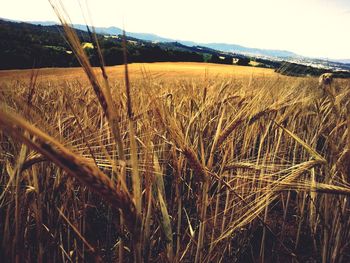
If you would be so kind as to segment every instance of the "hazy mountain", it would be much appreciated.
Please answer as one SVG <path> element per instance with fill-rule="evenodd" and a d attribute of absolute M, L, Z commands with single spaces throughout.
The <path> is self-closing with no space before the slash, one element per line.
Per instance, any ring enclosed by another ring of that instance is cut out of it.
<path fill-rule="evenodd" d="M 128 36 L 140 39 L 149 41 L 164 42 L 174 42 L 174 39 L 164 38 L 154 34 L 144 33 L 127 32 Z M 95 27 L 96 33 L 100 34 L 119 35 L 123 33 L 123 29 L 116 27 L 113 26 L 109 27 Z M 55 25 L 58 23 L 51 21 L 26 21 L 29 23 L 46 26 Z M 82 24 L 73 24 L 73 27 L 77 29 L 87 31 L 87 26 Z"/>
<path fill-rule="evenodd" d="M 53 21 L 25 21 L 23 22 L 28 23 L 36 25 L 49 26 L 58 25 L 58 23 Z M 0 19 L 14 22 L 21 22 L 23 21 L 19 21 L 11 20 L 2 18 Z"/>
<path fill-rule="evenodd" d="M 239 53 L 250 55 L 260 56 L 275 57 L 284 58 L 297 57 L 298 55 L 292 52 L 283 50 L 273 50 L 267 49 L 251 48 L 235 44 L 219 43 L 199 43 L 191 41 L 186 41 L 162 37 L 155 34 L 143 33 L 127 32 L 128 36 L 144 40 L 155 42 L 178 42 L 184 45 L 191 46 L 201 46 L 210 48 L 226 52 Z M 118 35 L 122 34 L 122 29 L 117 27 L 95 27 L 96 33 L 103 34 Z M 45 21 L 30 21 L 29 23 L 45 25 L 52 25 L 56 24 L 55 22 Z M 74 24 L 73 27 L 77 29 L 83 30 L 87 31 L 86 25 Z"/>
<path fill-rule="evenodd" d="M 332 60 L 340 63 L 349 64 L 350 64 L 350 59 L 334 59 L 336 60 Z"/>
<path fill-rule="evenodd" d="M 311 58 L 300 56 L 292 52 L 284 50 L 261 49 L 257 48 L 251 48 L 240 45 L 223 43 L 198 43 L 191 41 L 173 40 L 175 39 L 165 38 L 154 34 L 127 32 L 128 38 L 134 38 L 141 46 L 151 44 L 166 50 L 168 49 L 173 50 L 199 53 L 204 55 L 207 62 L 208 56 L 214 54 L 216 55 L 221 53 L 223 57 L 244 57 L 244 55 L 253 57 L 257 62 L 258 58 L 262 64 L 266 66 L 276 68 L 276 63 L 278 64 L 283 61 L 319 68 L 323 68 L 335 70 L 349 70 L 350 68 L 349 59 L 336 60 L 327 60 L 320 58 Z M 122 29 L 115 27 L 96 27 L 96 33 L 103 35 L 118 35 L 122 34 Z M 48 26 L 52 28 L 56 28 L 57 23 L 50 21 L 31 21 L 30 24 L 37 25 Z M 77 24 L 72 25 L 83 34 L 87 29 L 86 25 Z M 16 21 L 9 19 L 3 19 L 4 21 L 20 23 Z"/>
<path fill-rule="evenodd" d="M 224 52 L 242 53 L 250 55 L 259 55 L 271 57 L 280 57 L 282 58 L 297 57 L 298 55 L 292 52 L 283 50 L 278 50 L 262 49 L 245 47 L 240 45 L 233 44 L 217 43 L 210 43 L 206 44 L 200 44 L 218 50 L 226 51 Z"/>

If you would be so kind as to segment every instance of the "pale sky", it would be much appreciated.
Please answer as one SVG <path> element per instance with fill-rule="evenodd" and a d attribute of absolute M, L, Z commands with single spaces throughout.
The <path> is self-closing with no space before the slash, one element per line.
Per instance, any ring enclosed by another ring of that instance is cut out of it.
<path fill-rule="evenodd" d="M 153 33 L 163 37 L 207 43 L 214 42 L 238 44 L 250 47 L 289 50 L 301 55 L 334 59 L 350 59 L 350 0 L 216 0 L 212 1 L 198 0 L 122 0 L 80 0 L 84 10 L 87 3 L 95 26 L 113 26 L 122 27 L 131 32 Z M 28 21 L 58 21 L 50 5 L 48 0 L 1 0 L 0 17 L 17 20 Z M 71 18 L 73 23 L 85 23 L 77 0 L 62 0 Z"/>

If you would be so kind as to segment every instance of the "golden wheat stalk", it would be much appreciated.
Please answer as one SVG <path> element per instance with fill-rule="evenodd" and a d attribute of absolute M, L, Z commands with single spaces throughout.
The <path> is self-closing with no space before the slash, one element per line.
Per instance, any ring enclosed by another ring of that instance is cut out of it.
<path fill-rule="evenodd" d="M 103 58 L 97 41 L 96 40 L 97 47 L 97 51 L 98 55 L 99 55 L 102 73 L 104 79 L 105 89 L 99 82 L 97 76 L 91 65 L 89 60 L 82 46 L 78 36 L 76 33 L 75 29 L 70 26 L 70 21 L 69 16 L 65 9 L 62 1 L 48 0 L 61 23 L 65 33 L 66 39 L 79 62 L 84 70 L 100 104 L 104 113 L 108 120 L 110 128 L 115 139 L 117 146 L 119 157 L 121 160 L 125 160 L 123 143 L 122 143 L 117 111 L 112 99 L 111 91 L 106 72 L 104 66 Z"/>
<path fill-rule="evenodd" d="M 249 118 L 248 118 L 244 115 L 233 120 L 218 136 L 215 147 L 220 147 L 225 141 L 228 136 L 239 126 L 247 120 L 248 120 L 248 124 L 250 125 L 262 117 L 269 114 L 277 111 L 277 110 L 272 108 L 268 108 L 258 112 Z"/>
<path fill-rule="evenodd" d="M 137 221 L 138 223 L 136 212 L 135 205 L 129 193 L 117 187 L 115 183 L 107 176 L 90 160 L 76 154 L 70 150 L 53 138 L 32 125 L 20 117 L 3 109 L 0 109 L 0 128 L 9 135 L 17 139 L 33 149 L 37 151 L 67 172 L 67 174 L 77 179 L 91 190 L 98 194 L 111 204 L 114 207 L 122 210 L 128 229 L 132 232 Z"/>
<path fill-rule="evenodd" d="M 195 173 L 195 174 L 199 180 L 204 181 L 208 180 L 208 175 L 207 171 L 208 169 L 201 163 L 192 147 L 187 143 L 182 132 L 178 126 L 176 120 L 172 117 L 170 115 L 166 110 L 155 102 L 157 106 L 156 113 L 164 127 L 169 133 L 174 141 L 176 146 L 180 149 L 182 153 L 186 158 L 191 168 Z"/>
<path fill-rule="evenodd" d="M 226 230 L 214 243 L 220 242 L 222 240 L 227 238 L 233 234 L 233 232 L 251 222 L 260 215 L 260 214 L 266 207 L 269 204 L 278 197 L 279 192 L 285 190 L 287 184 L 289 186 L 294 182 L 303 174 L 307 171 L 314 167 L 318 165 L 323 164 L 322 160 L 312 160 L 299 164 L 298 164 L 285 170 L 288 173 L 280 179 L 275 180 L 262 189 L 263 194 L 252 203 L 247 204 L 244 213 L 233 223 Z"/>

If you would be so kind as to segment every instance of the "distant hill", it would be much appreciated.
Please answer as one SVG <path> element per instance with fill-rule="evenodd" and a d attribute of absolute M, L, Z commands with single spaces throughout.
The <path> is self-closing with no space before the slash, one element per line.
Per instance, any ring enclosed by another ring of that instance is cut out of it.
<path fill-rule="evenodd" d="M 153 42 L 174 42 L 177 40 L 161 37 L 155 34 L 143 33 L 127 32 L 127 35 L 131 37 Z M 123 29 L 113 26 L 109 27 L 95 27 L 96 33 L 101 34 L 108 35 L 106 34 L 113 35 L 120 35 L 123 33 Z M 26 23 L 31 23 L 31 24 L 47 26 L 57 25 L 57 23 L 52 21 L 29 21 Z M 72 26 L 76 29 L 82 30 L 86 31 L 87 29 L 86 25 L 78 24 L 73 24 Z M 194 44 L 195 46 L 195 42 L 190 42 Z"/>
<path fill-rule="evenodd" d="M 350 59 L 337 59 L 333 61 L 335 61 L 341 63 L 348 64 L 350 67 Z"/>
<path fill-rule="evenodd" d="M 232 44 L 214 43 L 210 43 L 208 44 L 201 44 L 204 45 L 204 46 L 223 51 L 237 53 L 241 53 L 249 55 L 254 55 L 271 57 L 286 58 L 296 57 L 300 56 L 290 51 L 278 50 L 266 49 L 250 48 L 239 45 Z"/>
<path fill-rule="evenodd" d="M 223 52 L 227 52 L 257 57 L 284 60 L 295 63 L 295 62 L 305 64 L 313 64 L 317 67 L 320 61 L 325 68 L 329 64 L 329 59 L 315 58 L 308 58 L 286 50 L 265 49 L 246 47 L 241 45 L 224 43 L 199 43 L 195 42 L 162 37 L 155 34 L 143 33 L 127 32 L 128 36 L 147 41 L 156 42 L 177 42 L 187 46 L 200 46 L 217 50 Z M 107 34 L 114 35 L 118 35 L 122 34 L 122 28 L 111 26 L 113 27 L 96 27 L 96 33 L 107 35 Z M 336 63 L 335 65 L 329 66 L 332 68 L 350 69 L 350 59 L 331 59 L 330 61 Z M 39 25 L 48 26 L 56 25 L 58 23 L 51 21 L 29 21 L 28 23 Z M 86 31 L 86 25 L 77 24 L 73 24 L 73 27 L 80 30 Z"/>
<path fill-rule="evenodd" d="M 340 77 L 347 77 L 350 68 L 350 64 L 348 64 L 320 59 L 312 59 L 298 56 L 292 52 L 277 50 L 266 50 L 249 48 L 237 45 L 215 43 L 201 44 L 189 41 L 175 41 L 171 39 L 163 38 L 153 34 L 135 33 L 127 33 L 127 42 L 128 62 L 170 62 L 174 61 L 185 62 L 207 62 L 223 64 L 251 65 L 276 69 L 278 73 L 296 76 L 317 75 L 325 71 L 338 72 Z M 10 69 L 40 67 L 71 67 L 80 66 L 68 44 L 62 36 L 63 27 L 51 21 L 26 23 L 0 19 L 0 69 Z M 96 27 L 97 36 L 106 65 L 119 65 L 123 63 L 123 57 L 121 29 L 117 27 Z M 87 25 L 74 25 L 81 42 L 85 42 L 83 46 L 93 66 L 99 66 L 99 59 L 93 47 L 93 41 L 87 30 Z"/>
<path fill-rule="evenodd" d="M 53 26 L 40 26 L 27 23 L 22 23 L 0 20 L 0 69 L 10 69 L 40 67 L 54 67 L 75 66 L 79 65 L 74 56 L 68 52 L 70 49 L 67 43 L 61 35 L 60 31 L 61 27 L 55 25 Z M 87 32 L 78 30 L 77 33 L 82 42 L 90 40 Z"/>
<path fill-rule="evenodd" d="M 73 67 L 79 65 L 69 45 L 62 36 L 63 27 L 50 22 L 44 22 L 38 25 L 20 22 L 15 22 L 0 19 L 0 69 L 11 69 L 41 67 Z M 165 42 L 155 43 L 128 36 L 127 41 L 128 62 L 170 62 L 174 61 L 185 62 L 198 62 L 233 63 L 233 54 L 230 55 L 204 47 L 189 47 L 177 42 Z M 98 39 L 104 59 L 106 65 L 118 65 L 124 62 L 123 57 L 122 38 L 121 36 L 97 34 Z M 90 37 L 89 33 L 83 30 L 77 29 L 77 33 L 82 43 L 85 42 L 83 46 L 88 57 L 93 66 L 99 66 L 99 59 L 93 47 L 93 41 Z M 86 26 L 81 25 L 76 28 L 86 29 Z M 222 57 L 226 59 L 217 60 L 217 57 Z M 214 54 L 215 60 L 211 61 Z M 237 60 L 241 57 L 237 55 Z M 120 32 L 116 30 L 115 33 Z"/>
<path fill-rule="evenodd" d="M 128 36 L 144 40 L 155 42 L 177 42 L 189 46 L 201 46 L 206 47 L 225 52 L 239 53 L 248 55 L 273 57 L 284 58 L 298 57 L 298 55 L 292 52 L 283 50 L 262 49 L 256 48 L 251 48 L 235 44 L 217 43 L 196 43 L 198 42 L 180 40 L 162 37 L 155 34 L 143 33 L 127 32 Z M 117 35 L 122 34 L 122 29 L 115 27 L 95 27 L 96 33 L 103 34 Z M 30 23 L 36 24 L 47 25 L 53 25 L 57 23 L 51 22 L 31 21 Z M 82 30 L 86 30 L 86 25 L 77 24 L 73 24 L 74 28 Z"/>

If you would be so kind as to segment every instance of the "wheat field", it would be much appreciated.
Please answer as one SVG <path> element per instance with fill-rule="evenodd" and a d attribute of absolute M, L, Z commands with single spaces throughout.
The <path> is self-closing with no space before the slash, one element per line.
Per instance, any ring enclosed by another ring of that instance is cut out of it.
<path fill-rule="evenodd" d="M 278 76 L 278 74 L 272 69 L 253 67 L 237 66 L 233 67 L 229 65 L 192 62 L 159 62 L 155 63 L 133 63 L 129 65 L 129 68 L 132 73 L 132 79 L 151 78 L 159 80 L 169 80 L 191 78 L 202 79 L 208 77 L 226 77 L 230 78 L 241 77 L 261 77 Z M 68 80 L 86 79 L 83 68 L 42 68 L 37 78 L 38 81 L 49 80 L 56 80 L 59 76 L 61 80 L 70 81 Z M 0 70 L 0 78 L 1 82 L 18 80 L 29 81 L 32 74 L 32 70 Z M 109 66 L 105 68 L 109 78 L 119 80 L 124 78 L 124 66 Z M 99 68 L 94 68 L 94 71 L 98 72 Z"/>
<path fill-rule="evenodd" d="M 350 262 L 350 224 L 349 201 L 350 187 L 349 80 L 335 80 L 333 86 L 336 91 L 335 95 L 325 94 L 318 86 L 316 78 L 296 78 L 281 76 L 270 70 L 245 67 L 187 63 L 134 64 L 109 68 L 92 68 L 72 30 L 66 26 L 66 35 L 82 65 L 81 69 L 48 69 L 25 71 L 5 71 L 0 73 L 0 186 L 0 255 L 4 262 L 285 262 Z"/>

